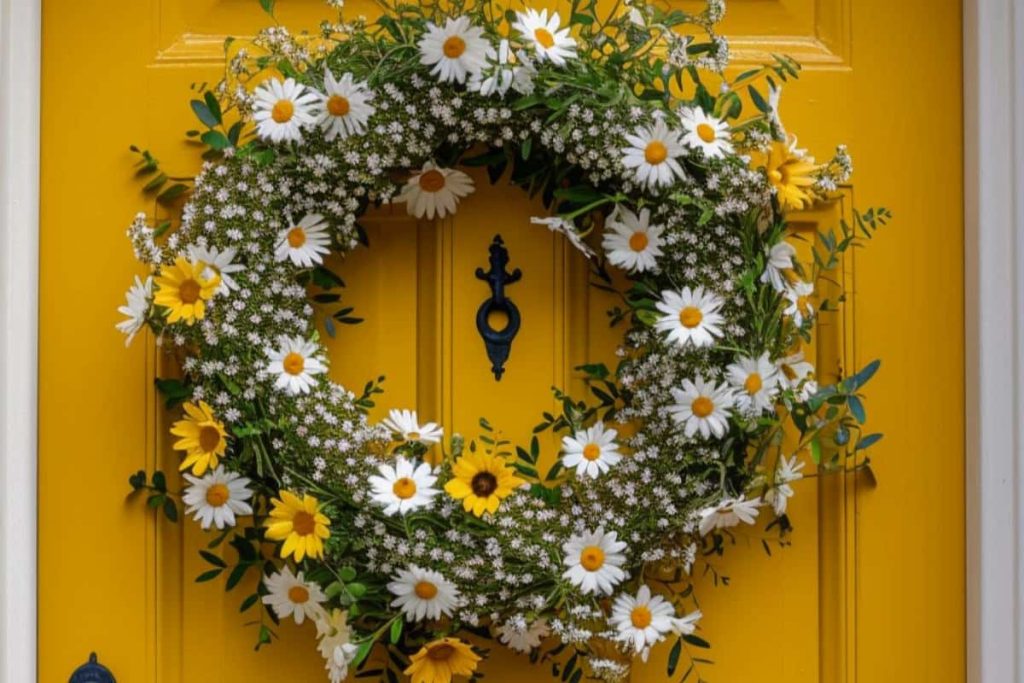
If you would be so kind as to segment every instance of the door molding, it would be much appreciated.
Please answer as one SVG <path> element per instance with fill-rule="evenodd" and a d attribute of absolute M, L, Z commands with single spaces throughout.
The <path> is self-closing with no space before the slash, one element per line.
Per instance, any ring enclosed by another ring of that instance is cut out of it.
<path fill-rule="evenodd" d="M 966 0 L 964 7 L 965 279 L 967 370 L 967 572 L 968 680 L 972 683 L 1024 683 L 1024 431 L 1024 395 L 1024 130 L 1024 0 Z M 0 482 L 0 535 L 0 683 L 21 683 L 36 679 L 36 449 L 40 49 L 40 0 L 0 0 Z"/>
<path fill-rule="evenodd" d="M 40 0 L 0 0 L 0 479 L 4 488 L 0 493 L 0 557 L 0 683 L 35 682 L 37 631 L 36 611 L 37 487 L 37 340 L 39 197 L 39 127 L 41 23 Z"/>
<path fill-rule="evenodd" d="M 967 662 L 969 683 L 1021 683 L 1024 679 L 1024 475 L 1024 395 L 1024 137 L 1024 0 L 966 0 L 964 10 L 964 120 L 966 386 L 967 616 Z"/>

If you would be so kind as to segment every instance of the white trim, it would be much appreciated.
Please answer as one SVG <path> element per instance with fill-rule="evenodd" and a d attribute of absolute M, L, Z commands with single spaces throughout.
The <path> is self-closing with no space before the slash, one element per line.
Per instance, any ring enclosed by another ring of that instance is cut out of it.
<path fill-rule="evenodd" d="M 964 10 L 965 213 L 967 394 L 966 494 L 967 502 L 967 658 L 969 683 L 1024 683 L 1024 524 L 1022 464 L 1024 460 L 1024 404 L 1022 394 L 1024 383 L 1024 119 L 1024 0 L 967 0 Z"/>
<path fill-rule="evenodd" d="M 39 184 L 40 0 L 0 0 L 0 484 L 0 622 L 0 683 L 25 683 L 36 680 L 37 615 L 36 611 L 37 512 L 36 508 L 38 247 Z"/>

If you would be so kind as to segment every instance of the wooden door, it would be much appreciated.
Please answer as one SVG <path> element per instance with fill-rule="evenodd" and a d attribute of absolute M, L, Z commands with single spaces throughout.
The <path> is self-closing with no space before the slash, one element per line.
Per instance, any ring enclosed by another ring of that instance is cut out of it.
<path fill-rule="evenodd" d="M 882 357 L 884 369 L 870 387 L 872 429 L 888 435 L 872 457 L 878 487 L 858 477 L 804 480 L 794 501 L 792 546 L 764 554 L 758 532 L 747 533 L 715 569 L 730 580 L 727 588 L 705 577 L 698 586 L 705 613 L 702 635 L 713 644 L 695 674 L 709 681 L 919 681 L 931 683 L 964 680 L 962 255 L 960 113 L 960 12 L 957 3 L 868 0 L 732 0 L 725 23 L 737 69 L 784 52 L 804 62 L 802 78 L 786 87 L 781 115 L 806 148 L 824 158 L 836 142 L 848 142 L 856 164 L 854 183 L 837 201 L 797 218 L 793 229 L 809 235 L 860 206 L 883 203 L 897 215 L 866 252 L 844 262 L 843 277 L 854 293 L 841 314 L 823 322 L 815 352 L 823 374 Z M 225 594 L 220 584 L 192 581 L 205 567 L 195 551 L 206 541 L 195 525 L 171 525 L 125 501 L 127 474 L 141 468 L 175 469 L 165 438 L 167 423 L 151 384 L 160 364 L 151 338 L 125 351 L 113 310 L 136 266 L 122 230 L 137 210 L 148 210 L 131 171 L 130 143 L 150 147 L 168 169 L 186 175 L 197 167 L 195 150 L 179 139 L 190 125 L 189 86 L 220 79 L 224 35 L 251 35 L 267 18 L 250 0 L 114 0 L 102 6 L 54 0 L 44 6 L 40 435 L 40 681 L 60 683 L 95 649 L 122 682 L 324 680 L 310 626 L 281 628 L 271 651 L 254 652 L 255 631 L 237 607 L 247 587 Z M 448 222 L 423 223 L 382 211 L 369 220 L 370 249 L 359 249 L 341 267 L 349 286 L 344 294 L 365 322 L 342 330 L 331 348 L 334 378 L 352 386 L 381 373 L 388 376 L 377 410 L 410 406 L 471 438 L 483 416 L 520 443 L 551 400 L 550 385 L 579 389 L 572 367 L 582 361 L 606 359 L 616 340 L 604 321 L 608 300 L 590 287 L 577 253 L 527 219 L 539 209 L 514 189 L 490 186 L 478 177 L 479 191 Z M 486 263 L 487 245 L 500 232 L 524 277 L 510 292 L 523 311 L 524 324 L 502 382 L 495 383 L 472 317 L 489 290 L 472 272 Z M 315 0 L 279 0 L 278 16 L 286 25 L 312 27 L 324 12 Z M 487 666 L 489 681 L 524 681 L 547 674 L 508 654 Z M 649 683 L 665 680 L 664 656 L 656 654 L 632 679 Z M 363 353 L 359 366 L 344 363 L 346 345 Z M 387 269 L 396 258 L 415 268 Z"/>

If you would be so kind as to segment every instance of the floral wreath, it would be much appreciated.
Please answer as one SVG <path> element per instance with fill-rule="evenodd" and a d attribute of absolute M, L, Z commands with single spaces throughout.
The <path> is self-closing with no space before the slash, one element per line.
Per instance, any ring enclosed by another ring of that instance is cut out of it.
<path fill-rule="evenodd" d="M 701 613 L 689 583 L 693 568 L 724 552 L 736 525 L 762 522 L 786 535 L 788 501 L 809 457 L 821 473 L 864 465 L 858 454 L 881 437 L 863 433 L 862 387 L 878 367 L 877 361 L 832 386 L 818 386 L 813 367 L 800 353 L 817 315 L 838 305 L 815 294 L 814 283 L 890 216 L 877 208 L 818 236 L 807 264 L 786 237 L 786 213 L 830 198 L 852 170 L 844 147 L 828 163 L 817 164 L 784 129 L 777 110 L 782 83 L 796 77 L 799 67 L 787 57 L 727 80 L 728 43 L 713 31 L 725 8 L 716 0 L 697 15 L 628 1 L 605 16 L 592 0 L 574 0 L 566 22 L 558 12 L 506 9 L 495 3 L 387 4 L 377 21 L 346 20 L 337 1 L 338 17 L 313 36 L 270 27 L 246 45 L 229 41 L 227 77 L 190 104 L 204 128 L 187 134 L 204 145 L 204 167 L 194 181 L 170 181 L 151 153 L 133 148 L 165 219 L 140 214 L 128 230 L 137 256 L 151 271 L 129 290 L 120 328 L 130 339 L 145 326 L 180 363 L 181 379 L 156 380 L 169 405 L 185 411 L 171 429 L 187 485 L 180 496 L 185 512 L 216 535 L 202 555 L 211 567 L 196 580 L 225 576 L 229 590 L 252 570 L 262 579 L 240 607 L 261 610 L 257 646 L 270 643 L 278 620 L 313 621 L 330 680 L 337 683 L 351 671 L 420 683 L 475 676 L 489 639 L 550 665 L 562 681 L 624 679 L 631 660 L 670 640 L 669 674 L 706 641 L 696 634 Z M 552 214 L 532 220 L 562 235 L 587 258 L 598 285 L 613 289 L 610 269 L 622 270 L 630 282 L 610 320 L 624 330 L 617 368 L 582 366 L 591 392 L 584 400 L 557 392 L 563 412 L 545 417 L 535 431 L 553 430 L 563 438 L 553 465 L 542 473 L 539 440 L 513 446 L 482 419 L 480 435 L 468 443 L 408 410 L 395 410 L 380 424 L 367 419 L 381 383 L 372 380 L 359 395 L 330 381 L 320 335 L 360 321 L 339 301 L 342 282 L 323 259 L 367 244 L 358 219 L 370 208 L 394 202 L 419 219 L 445 218 L 475 187 L 464 167 L 486 167 L 490 177 L 542 195 Z M 139 471 L 130 483 L 174 521 L 179 510 L 164 473 Z M 227 544 L 238 553 L 234 564 L 217 552 Z"/>

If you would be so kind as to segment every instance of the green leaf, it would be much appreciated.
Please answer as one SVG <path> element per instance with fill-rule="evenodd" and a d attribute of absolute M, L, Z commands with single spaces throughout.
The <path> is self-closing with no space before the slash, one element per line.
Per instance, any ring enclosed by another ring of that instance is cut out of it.
<path fill-rule="evenodd" d="M 134 491 L 137 491 L 146 485 L 147 477 L 145 470 L 140 470 L 129 477 L 129 483 Z"/>
<path fill-rule="evenodd" d="M 249 609 L 259 601 L 260 597 L 258 593 L 253 593 L 246 597 L 242 602 L 239 609 L 240 612 L 244 612 Z"/>
<path fill-rule="evenodd" d="M 682 650 L 682 639 L 677 639 L 669 654 L 667 662 L 667 676 L 672 677 L 676 671 Z"/>
<path fill-rule="evenodd" d="M 219 119 L 213 113 L 204 101 L 198 100 L 191 100 L 190 104 L 193 111 L 197 118 L 205 125 L 209 128 L 213 128 L 219 125 Z"/>
<path fill-rule="evenodd" d="M 161 192 L 157 197 L 157 201 L 163 204 L 171 203 L 189 189 L 188 186 L 177 182 Z"/>
<path fill-rule="evenodd" d="M 347 566 L 342 568 L 339 572 L 339 576 L 344 582 L 348 582 L 352 581 L 356 578 L 357 574 L 355 569 L 349 566 Z"/>
<path fill-rule="evenodd" d="M 173 499 L 167 497 L 164 502 L 163 507 L 163 511 L 167 519 L 172 522 L 178 522 L 178 517 L 177 508 Z"/>
<path fill-rule="evenodd" d="M 397 644 L 401 637 L 404 622 L 402 618 L 397 618 L 392 624 L 390 628 L 389 639 L 392 644 Z"/>
<path fill-rule="evenodd" d="M 204 560 L 213 565 L 222 569 L 227 568 L 227 564 L 223 559 L 211 552 L 204 550 L 200 550 L 199 553 Z"/>
<path fill-rule="evenodd" d="M 199 137 L 203 143 L 216 150 L 222 150 L 233 146 L 227 136 L 220 132 L 215 130 L 208 130 Z"/>
<path fill-rule="evenodd" d="M 192 392 L 191 388 L 178 379 L 164 379 L 156 378 L 155 383 L 158 390 L 163 396 L 165 400 L 165 407 L 169 409 L 181 403 L 190 398 Z"/>
<path fill-rule="evenodd" d="M 216 568 L 218 569 L 212 569 L 202 573 L 195 580 L 197 583 L 209 581 L 219 576 L 223 569 Z"/>
<path fill-rule="evenodd" d="M 879 433 L 873 433 L 860 438 L 855 447 L 856 451 L 867 449 L 879 441 L 883 438 L 883 434 Z"/>
<path fill-rule="evenodd" d="M 851 395 L 847 397 L 847 403 L 851 412 L 860 424 L 864 424 L 866 421 L 866 413 L 862 402 L 856 395 Z"/>
<path fill-rule="evenodd" d="M 682 639 L 689 644 L 698 647 L 706 649 L 710 648 L 710 644 L 706 641 L 699 637 L 693 634 L 687 634 L 682 636 Z"/>
<path fill-rule="evenodd" d="M 204 94 L 205 103 L 208 109 L 216 120 L 219 125 L 223 123 L 221 108 L 217 99 L 211 91 L 206 91 Z"/>
<path fill-rule="evenodd" d="M 229 591 L 236 587 L 251 566 L 250 564 L 243 563 L 236 566 L 231 572 L 227 580 L 225 589 Z"/>
<path fill-rule="evenodd" d="M 752 85 L 748 87 L 748 91 L 755 106 L 763 113 L 767 113 L 771 111 L 771 108 L 756 88 Z"/>
<path fill-rule="evenodd" d="M 366 586 L 361 583 L 350 583 L 346 585 L 346 589 L 351 596 L 358 599 L 362 597 L 366 594 L 367 590 Z"/>
<path fill-rule="evenodd" d="M 275 0 L 259 0 L 259 3 L 262 9 L 269 15 L 273 18 L 274 12 Z"/>

